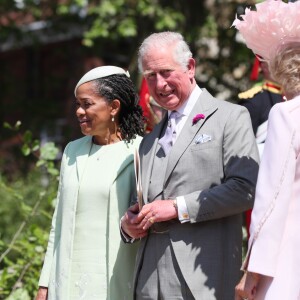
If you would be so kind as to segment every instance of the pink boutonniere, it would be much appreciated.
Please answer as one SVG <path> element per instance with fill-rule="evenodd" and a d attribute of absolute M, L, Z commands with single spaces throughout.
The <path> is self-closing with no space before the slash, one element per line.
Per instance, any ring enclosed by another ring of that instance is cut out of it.
<path fill-rule="evenodd" d="M 193 125 L 195 125 L 199 120 L 204 119 L 205 119 L 205 115 L 203 114 L 197 114 L 193 119 L 192 123 L 193 121 Z"/>

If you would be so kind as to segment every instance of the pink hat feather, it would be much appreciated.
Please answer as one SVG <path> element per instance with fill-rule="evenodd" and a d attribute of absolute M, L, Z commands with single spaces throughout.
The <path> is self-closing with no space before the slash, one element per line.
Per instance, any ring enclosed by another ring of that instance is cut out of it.
<path fill-rule="evenodd" d="M 260 56 L 267 61 L 274 57 L 279 49 L 290 42 L 300 42 L 300 2 L 292 2 L 286 3 L 281 1 L 271 0 L 267 0 L 256 5 L 256 10 L 251 10 L 246 7 L 245 14 L 240 16 L 243 19 L 241 20 L 236 17 L 232 25 L 233 26 L 238 29 L 245 41 L 248 48 L 252 50 L 255 54 Z"/>

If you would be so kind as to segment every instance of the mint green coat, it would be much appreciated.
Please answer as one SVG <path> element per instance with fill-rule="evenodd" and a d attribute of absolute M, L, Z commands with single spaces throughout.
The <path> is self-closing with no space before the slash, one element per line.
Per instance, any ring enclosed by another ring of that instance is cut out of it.
<path fill-rule="evenodd" d="M 48 245 L 41 276 L 39 282 L 39 286 L 48 287 L 48 300 L 70 300 L 70 286 L 72 251 L 72 247 L 74 236 L 75 219 L 78 195 L 78 191 L 82 173 L 91 148 L 92 142 L 90 136 L 86 136 L 68 144 L 65 149 L 62 159 L 56 207 L 54 212 Z M 134 150 L 139 147 L 141 137 L 137 137 L 134 141 L 124 148 L 127 154 L 119 169 L 115 174 L 115 179 L 109 189 L 108 210 L 106 236 L 106 261 L 107 295 L 106 299 L 111 300 L 132 299 L 132 277 L 134 266 L 137 245 L 130 245 L 123 243 L 120 236 L 119 225 L 120 219 L 129 206 L 135 191 L 135 181 L 133 164 Z"/>

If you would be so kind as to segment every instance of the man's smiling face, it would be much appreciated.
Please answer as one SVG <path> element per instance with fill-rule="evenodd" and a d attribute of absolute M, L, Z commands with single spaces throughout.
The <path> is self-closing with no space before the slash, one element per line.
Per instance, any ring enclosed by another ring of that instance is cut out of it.
<path fill-rule="evenodd" d="M 168 110 L 175 110 L 180 107 L 188 98 L 191 92 L 194 87 L 195 63 L 192 58 L 190 59 L 187 67 L 185 68 L 177 62 L 175 61 L 173 53 L 174 45 L 172 46 L 159 48 L 154 47 L 147 52 L 142 61 L 143 73 L 148 85 L 150 94 L 156 101 L 161 106 Z"/>

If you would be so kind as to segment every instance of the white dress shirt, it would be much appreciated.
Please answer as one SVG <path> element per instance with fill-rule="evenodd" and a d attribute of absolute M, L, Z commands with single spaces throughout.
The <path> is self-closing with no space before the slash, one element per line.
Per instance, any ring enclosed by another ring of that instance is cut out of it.
<path fill-rule="evenodd" d="M 189 97 L 184 103 L 181 107 L 176 110 L 181 115 L 180 117 L 176 119 L 176 133 L 175 142 L 186 122 L 201 93 L 202 93 L 202 91 L 198 85 L 196 85 Z M 184 223 L 190 221 L 189 216 L 187 208 L 186 202 L 183 196 L 176 197 L 176 198 L 178 210 L 178 218 L 181 223 Z M 172 111 L 168 111 L 168 116 L 170 116 L 171 112 Z"/>

